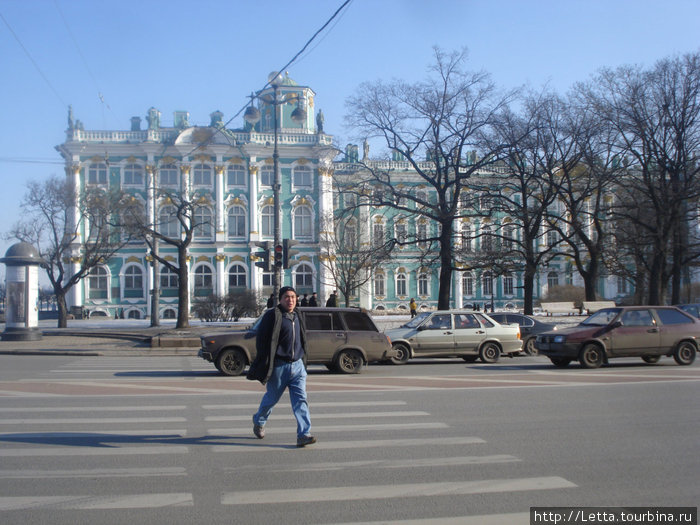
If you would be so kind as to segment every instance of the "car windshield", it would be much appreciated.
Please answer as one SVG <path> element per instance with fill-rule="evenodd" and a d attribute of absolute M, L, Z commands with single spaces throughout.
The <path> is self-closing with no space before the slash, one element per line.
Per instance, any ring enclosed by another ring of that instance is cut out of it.
<path fill-rule="evenodd" d="M 402 326 L 404 327 L 411 328 L 415 328 L 419 326 L 430 314 L 430 312 L 425 312 L 417 315 L 407 323 Z"/>
<path fill-rule="evenodd" d="M 614 318 L 618 316 L 621 310 L 620 308 L 607 308 L 598 311 L 593 314 L 583 321 L 580 325 L 597 326 L 605 326 L 609 324 Z"/>

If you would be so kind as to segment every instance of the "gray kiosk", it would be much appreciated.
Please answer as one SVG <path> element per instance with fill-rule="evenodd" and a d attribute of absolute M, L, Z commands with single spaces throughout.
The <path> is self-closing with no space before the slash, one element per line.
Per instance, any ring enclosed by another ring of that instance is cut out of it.
<path fill-rule="evenodd" d="M 11 246 L 0 261 L 6 265 L 6 294 L 7 298 L 6 317 L 6 327 L 0 339 L 7 341 L 32 341 L 42 339 L 42 334 L 38 327 L 38 299 L 39 285 L 38 281 L 39 267 L 45 263 L 32 244 L 21 242 Z"/>

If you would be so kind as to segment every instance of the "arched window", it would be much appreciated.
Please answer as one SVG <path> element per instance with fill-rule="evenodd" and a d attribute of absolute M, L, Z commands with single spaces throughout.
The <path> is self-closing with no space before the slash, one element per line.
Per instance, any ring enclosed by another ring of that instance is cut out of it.
<path fill-rule="evenodd" d="M 428 235 L 427 223 L 424 221 L 420 221 L 417 225 L 417 237 L 419 242 L 418 245 L 421 249 L 427 249 L 427 244 L 426 240 Z"/>
<path fill-rule="evenodd" d="M 143 297 L 143 273 L 140 267 L 131 264 L 124 272 L 124 297 L 129 298 Z"/>
<path fill-rule="evenodd" d="M 312 217 L 311 210 L 306 206 L 299 206 L 294 211 L 294 238 L 298 239 L 305 238 L 310 238 L 312 235 L 312 223 L 311 219 Z"/>
<path fill-rule="evenodd" d="M 136 164 L 129 164 L 125 166 L 123 175 L 123 181 L 124 185 L 143 186 L 144 182 L 143 168 Z"/>
<path fill-rule="evenodd" d="M 179 173 L 176 165 L 169 164 L 161 167 L 158 174 L 159 178 L 159 185 L 162 187 L 176 188 L 179 187 Z"/>
<path fill-rule="evenodd" d="M 234 187 L 246 187 L 246 174 L 244 166 L 240 164 L 236 164 L 234 165 L 230 165 L 227 170 L 227 187 L 231 188 Z"/>
<path fill-rule="evenodd" d="M 176 319 L 176 312 L 174 309 L 170 308 L 166 308 L 162 313 L 162 318 L 165 319 Z"/>
<path fill-rule="evenodd" d="M 212 187 L 212 170 L 210 166 L 205 164 L 198 164 L 194 166 L 193 173 L 193 185 L 203 187 Z"/>
<path fill-rule="evenodd" d="M 174 206 L 167 205 L 169 206 L 161 206 L 159 213 L 159 218 L 157 228 L 162 235 L 172 238 L 177 238 L 180 233 L 180 224 L 176 215 L 176 210 Z"/>
<path fill-rule="evenodd" d="M 88 177 L 87 184 L 106 185 L 108 181 L 108 172 L 106 164 L 102 163 L 92 164 L 88 169 Z"/>
<path fill-rule="evenodd" d="M 489 225 L 485 225 L 480 229 L 482 230 L 481 247 L 482 251 L 489 252 L 493 250 L 493 237 L 491 233 L 491 228 Z"/>
<path fill-rule="evenodd" d="M 160 270 L 160 287 L 165 290 L 166 289 L 177 289 L 179 280 L 177 273 L 172 270 L 166 266 L 162 266 Z"/>
<path fill-rule="evenodd" d="M 408 296 L 407 287 L 407 278 L 405 273 L 399 273 L 396 277 L 396 296 Z"/>
<path fill-rule="evenodd" d="M 484 272 L 482 276 L 482 296 L 489 296 L 493 295 L 493 281 L 492 276 L 490 272 Z"/>
<path fill-rule="evenodd" d="M 298 293 L 308 293 L 312 292 L 313 284 L 313 270 L 311 266 L 307 264 L 299 264 L 294 271 L 295 287 Z"/>
<path fill-rule="evenodd" d="M 212 212 L 207 206 L 200 206 L 195 209 L 193 218 L 194 222 L 194 237 L 203 240 L 210 240 L 212 236 Z"/>
<path fill-rule="evenodd" d="M 267 205 L 262 207 L 261 214 L 261 227 L 262 235 L 265 236 L 270 237 L 274 235 L 274 210 L 273 206 Z"/>
<path fill-rule="evenodd" d="M 207 296 L 213 293 L 213 274 L 211 268 L 203 263 L 194 270 L 194 295 L 199 297 L 203 296 Z"/>
<path fill-rule="evenodd" d="M 503 248 L 506 250 L 512 250 L 514 245 L 515 233 L 515 227 L 511 223 L 503 227 Z"/>
<path fill-rule="evenodd" d="M 462 278 L 462 292 L 463 296 L 474 296 L 474 276 L 472 272 L 464 272 Z"/>
<path fill-rule="evenodd" d="M 343 245 L 347 250 L 351 251 L 355 250 L 358 246 L 357 229 L 357 224 L 354 219 L 344 223 L 343 236 Z"/>
<path fill-rule="evenodd" d="M 229 269 L 228 276 L 228 286 L 229 290 L 237 288 L 245 288 L 247 285 L 247 276 L 245 268 L 239 264 L 235 264 Z"/>
<path fill-rule="evenodd" d="M 274 180 L 274 167 L 271 165 L 263 165 L 260 170 L 260 184 L 263 186 L 267 186 L 272 187 Z"/>
<path fill-rule="evenodd" d="M 108 272 L 103 266 L 96 266 L 90 270 L 88 281 L 88 295 L 90 299 L 108 299 Z"/>
<path fill-rule="evenodd" d="M 429 295 L 429 274 L 422 272 L 418 276 L 418 295 L 425 296 Z"/>
<path fill-rule="evenodd" d="M 514 277 L 510 274 L 505 274 L 502 279 L 503 285 L 503 291 L 504 295 L 514 295 Z"/>
<path fill-rule="evenodd" d="M 245 238 L 247 230 L 246 225 L 246 211 L 242 206 L 236 205 L 228 209 L 228 239 L 241 238 Z"/>
<path fill-rule="evenodd" d="M 384 225 L 383 223 L 374 223 L 373 227 L 372 238 L 373 247 L 378 248 L 384 245 L 385 242 Z"/>
<path fill-rule="evenodd" d="M 373 282 L 374 286 L 374 296 L 385 297 L 385 277 L 383 273 L 375 273 Z"/>
<path fill-rule="evenodd" d="M 299 187 L 310 188 L 312 185 L 312 172 L 309 166 L 304 165 L 294 166 L 293 173 L 293 183 L 295 187 Z"/>
<path fill-rule="evenodd" d="M 548 273 L 547 278 L 547 282 L 548 288 L 551 288 L 559 285 L 559 279 L 558 274 L 554 271 L 552 271 Z"/>
<path fill-rule="evenodd" d="M 133 309 L 128 312 L 127 317 L 129 319 L 141 319 L 141 314 L 139 310 Z"/>

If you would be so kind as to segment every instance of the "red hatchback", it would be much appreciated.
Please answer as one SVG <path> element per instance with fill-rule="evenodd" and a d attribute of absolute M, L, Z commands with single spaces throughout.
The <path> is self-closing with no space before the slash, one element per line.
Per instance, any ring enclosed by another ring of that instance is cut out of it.
<path fill-rule="evenodd" d="M 641 357 L 646 363 L 657 363 L 662 356 L 672 356 L 679 365 L 689 365 L 694 362 L 700 337 L 700 320 L 674 307 L 652 306 L 606 308 L 598 311 L 576 326 L 538 335 L 535 345 L 539 352 L 549 358 L 555 366 L 564 367 L 574 360 L 578 360 L 584 368 L 597 368 L 609 359 L 617 357 Z"/>

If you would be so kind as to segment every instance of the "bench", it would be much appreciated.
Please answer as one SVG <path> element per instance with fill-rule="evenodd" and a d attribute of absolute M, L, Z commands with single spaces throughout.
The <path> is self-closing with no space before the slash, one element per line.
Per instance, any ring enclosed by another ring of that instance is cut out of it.
<path fill-rule="evenodd" d="M 617 306 L 614 301 L 583 301 L 583 308 L 589 315 L 593 313 L 604 308 L 609 308 Z"/>
<path fill-rule="evenodd" d="M 573 302 L 544 302 L 540 304 L 542 309 L 548 317 L 554 314 L 562 314 L 575 315 L 580 313 L 579 308 L 575 307 Z"/>

